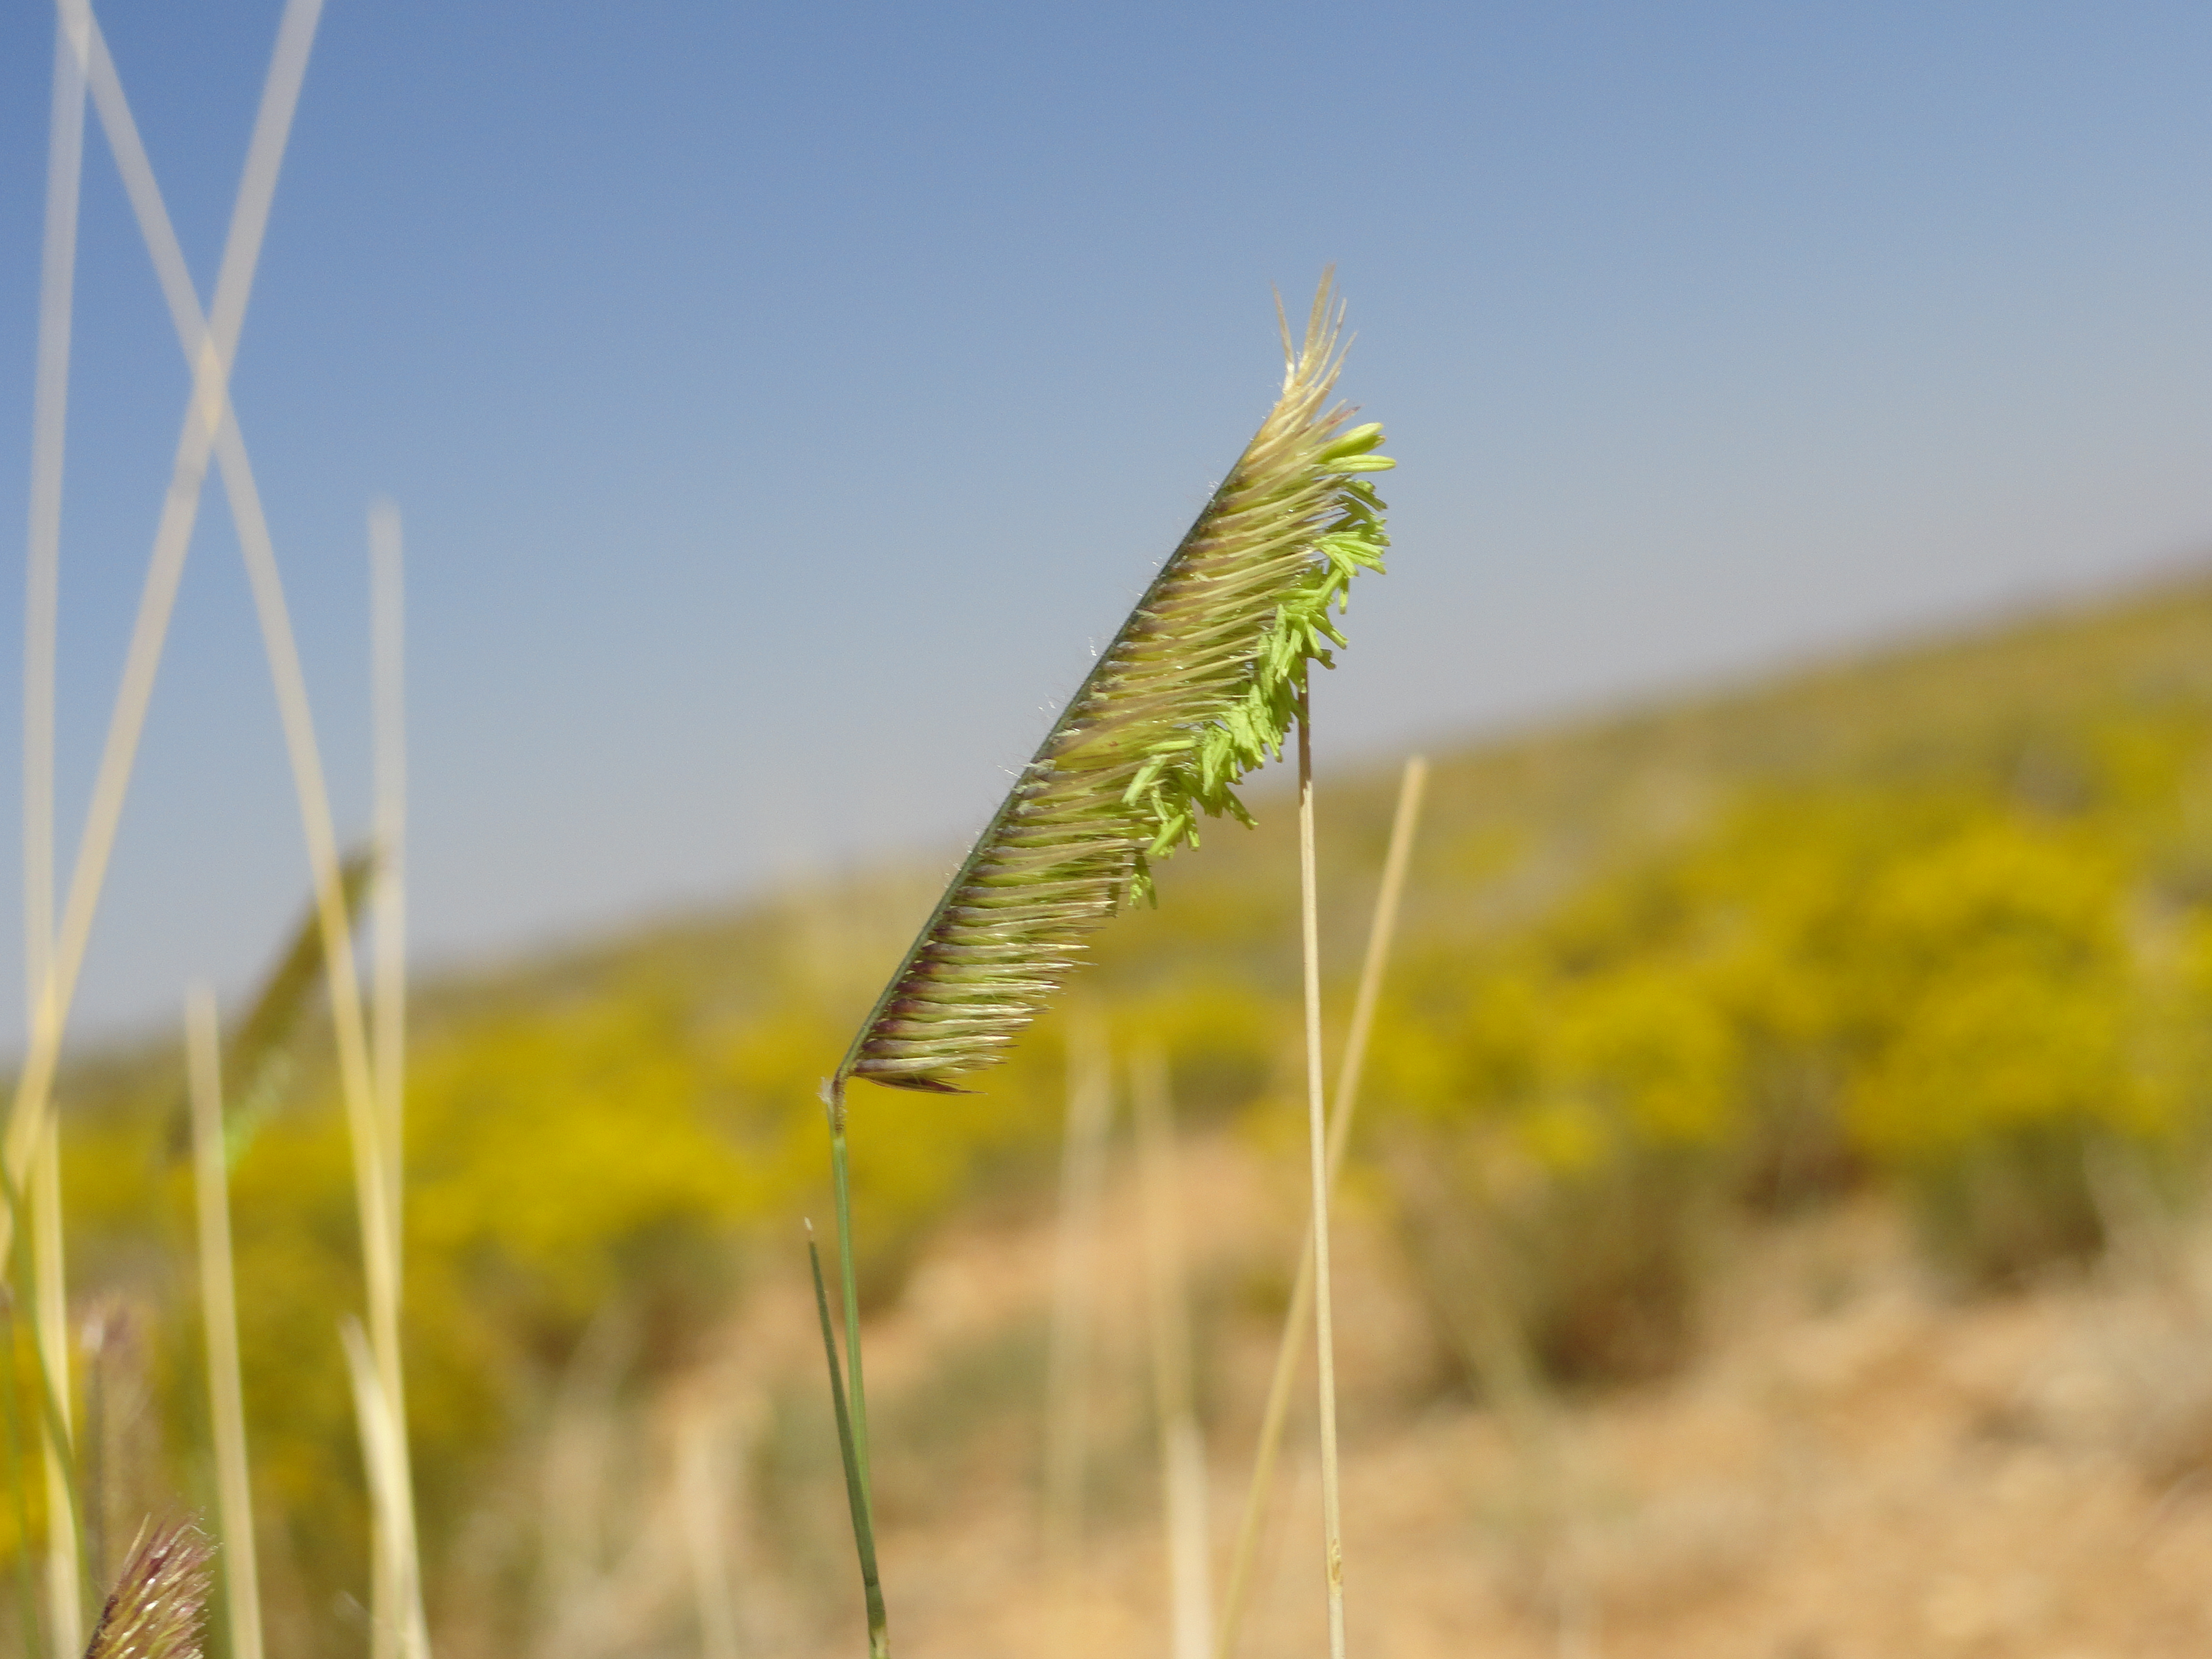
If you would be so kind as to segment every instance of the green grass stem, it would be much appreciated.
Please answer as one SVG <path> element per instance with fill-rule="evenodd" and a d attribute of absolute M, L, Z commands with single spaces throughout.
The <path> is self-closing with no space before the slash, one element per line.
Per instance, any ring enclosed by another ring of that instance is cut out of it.
<path fill-rule="evenodd" d="M 831 1109 L 832 1157 L 841 1290 L 849 1375 L 848 1404 L 863 1498 L 872 1514 L 872 1478 L 854 1248 L 851 1217 L 849 1166 L 842 1090 L 834 1085 Z"/>
<path fill-rule="evenodd" d="M 887 1616 L 877 1565 L 872 1518 L 863 1468 L 859 1458 L 817 1246 L 810 1236 L 808 1248 L 822 1334 L 832 1388 L 833 1405 L 848 1495 L 864 1589 L 871 1659 L 888 1659 Z"/>

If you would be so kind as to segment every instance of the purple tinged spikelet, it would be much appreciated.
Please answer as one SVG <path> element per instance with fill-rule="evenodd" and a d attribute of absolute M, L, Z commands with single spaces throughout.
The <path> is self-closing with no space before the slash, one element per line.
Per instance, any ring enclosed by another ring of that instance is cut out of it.
<path fill-rule="evenodd" d="M 143 1528 L 104 1607 L 86 1652 L 86 1659 L 199 1659 L 214 1550 L 210 1541 L 190 1520 Z"/>

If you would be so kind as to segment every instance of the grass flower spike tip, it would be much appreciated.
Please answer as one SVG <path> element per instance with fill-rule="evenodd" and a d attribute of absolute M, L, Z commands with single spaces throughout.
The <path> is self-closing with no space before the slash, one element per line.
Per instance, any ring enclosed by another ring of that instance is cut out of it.
<path fill-rule="evenodd" d="M 1329 400 L 1342 362 L 1341 313 L 1325 276 L 1301 342 L 1283 327 L 1287 366 L 1281 395 L 1254 438 L 1094 666 L 978 840 L 855 1039 L 836 1074 L 916 1091 L 955 1091 L 954 1079 L 997 1060 L 1073 970 L 1087 937 L 1127 903 L 1152 897 L 1151 861 L 1197 842 L 1201 816 L 1252 821 L 1234 790 L 1243 775 L 1283 751 L 1310 664 L 1333 666 L 1330 647 L 1345 643 L 1334 619 L 1358 572 L 1382 569 L 1383 507 L 1370 476 L 1392 468 L 1379 424 L 1349 426 L 1351 409 Z"/>
<path fill-rule="evenodd" d="M 106 1601 L 86 1654 L 86 1659 L 200 1659 L 202 1634 L 211 1577 L 212 1547 L 198 1528 L 187 1521 L 143 1531 Z"/>

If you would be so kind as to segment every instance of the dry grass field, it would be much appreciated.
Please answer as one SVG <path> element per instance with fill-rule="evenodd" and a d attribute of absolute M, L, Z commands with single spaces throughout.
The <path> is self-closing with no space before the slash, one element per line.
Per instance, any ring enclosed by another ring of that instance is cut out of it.
<path fill-rule="evenodd" d="M 2182 1231 L 2140 1239 L 2098 1270 L 1963 1302 L 1927 1277 L 1893 1206 L 1875 1198 L 1744 1231 L 1714 1266 L 1698 1359 L 1670 1379 L 1490 1409 L 1471 1396 L 1376 1206 L 1347 1206 L 1343 1342 L 1352 1630 L 1358 1651 L 1382 1659 L 1898 1659 L 1979 1655 L 2019 1659 L 2179 1659 L 2212 1645 L 2212 1242 Z M 975 1659 L 1168 1652 L 1168 1581 L 1134 1276 L 1112 1276 L 1100 1306 L 1091 1499 L 1079 1566 L 1059 1573 L 1041 1553 L 1035 1357 L 1050 1291 L 1051 1230 L 1037 1217 L 957 1224 L 935 1242 L 871 1336 L 885 1452 L 885 1570 L 902 1654 Z M 547 1613 L 563 1636 L 539 1650 L 578 1658 L 686 1648 L 694 1590 L 682 1569 L 683 1456 L 716 1443 L 743 1479 L 725 1521 L 739 1652 L 847 1655 L 859 1644 L 824 1452 L 777 1442 L 817 1387 L 808 1309 L 794 1297 L 760 1309 L 645 1412 L 623 1450 L 605 1444 L 568 1460 L 577 1485 L 548 1498 L 608 1531 L 580 1552 L 575 1602 Z M 1271 1349 L 1270 1298 L 1295 1239 L 1295 1168 L 1218 1135 L 1193 1145 L 1182 1176 L 1206 1194 L 1190 1212 L 1191 1277 L 1207 1318 L 1201 1365 L 1217 1561 L 1227 1553 Z M 1320 1522 L 1307 1434 L 1295 1433 L 1242 1651 L 1289 1656 L 1324 1652 L 1315 1569 Z M 1137 1203 L 1123 1178 L 1106 1205 L 1105 1259 L 1128 1262 L 1139 1253 Z"/>
<path fill-rule="evenodd" d="M 1359 1654 L 1826 1659 L 1960 1653 L 2074 1659 L 2201 1653 L 2212 1634 L 2212 1235 L 2203 1234 L 2212 1060 L 2212 584 L 2197 580 L 1717 694 L 1439 755 L 1345 1188 L 1338 1266 L 1350 1630 Z M 404 1324 L 428 1629 L 443 1659 L 733 1659 L 864 1651 L 860 1595 L 799 1222 L 830 1215 L 817 1084 L 938 884 L 927 872 L 873 872 L 419 989 L 410 1018 Z M 1084 1018 L 1109 1030 L 1116 1073 L 1152 1046 L 1170 1060 L 1186 1140 L 1179 1200 L 1214 1596 L 1220 1598 L 1304 1220 L 1288 803 L 1261 794 L 1256 831 L 1224 830 L 1163 872 L 1163 904 L 1116 924 L 1075 996 L 977 1094 L 918 1101 L 857 1091 L 852 1137 L 878 1510 L 896 1652 L 916 1656 L 1173 1653 L 1146 1240 L 1125 1102 L 1117 1111 L 1097 1256 L 1079 1547 L 1046 1479 L 1066 1084 Z M 365 1645 L 368 1504 L 338 1326 L 361 1305 L 355 1201 L 330 1032 L 311 1014 L 230 1127 L 244 1395 L 270 1653 L 349 1659 Z M 91 1559 L 107 1570 L 140 1516 L 214 1507 L 180 1055 L 164 1040 L 72 1062 L 60 1090 L 70 1316 Z M 1316 1425 L 1306 1417 L 1271 1496 L 1241 1656 L 1322 1652 Z M 1328 1042 L 1339 1044 L 1395 788 L 1382 769 L 1322 781 Z M 39 1556 L 45 1512 L 21 1451 L 0 1568 Z M 18 1317 L 15 1404 L 27 1422 L 38 1371 Z M 27 1600 L 12 1570 L 0 1575 L 0 1632 Z"/>

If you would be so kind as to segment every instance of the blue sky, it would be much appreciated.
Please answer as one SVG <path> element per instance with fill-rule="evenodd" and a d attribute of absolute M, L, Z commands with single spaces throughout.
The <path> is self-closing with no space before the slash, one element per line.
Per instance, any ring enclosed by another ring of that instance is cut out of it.
<path fill-rule="evenodd" d="M 368 819 L 365 507 L 389 494 L 407 520 L 414 705 L 416 933 L 424 962 L 483 957 L 881 854 L 957 842 L 978 820 L 1268 403 L 1277 370 L 1269 285 L 1297 301 L 1334 260 L 1358 335 L 1345 389 L 1393 431 L 1394 571 L 1354 605 L 1352 647 L 1318 705 L 1325 763 L 1348 763 L 2110 582 L 2212 548 L 2212 12 L 2198 5 L 1680 3 L 1307 6 L 536 6 L 327 0 L 233 386 L 276 533 L 345 823 Z M 306 866 L 227 510 L 210 491 L 83 993 L 88 1030 L 167 1018 L 186 977 L 243 986 L 303 896 Z M 149 267 L 97 127 L 88 133 L 64 538 L 63 836 L 74 844 L 187 386 Z M 211 283 L 279 8 L 112 0 L 100 13 L 204 292 Z M 52 16 L 32 0 L 0 8 L 0 639 L 17 639 Z M 19 1027 L 14 949 L 0 951 L 0 1042 Z M 17 816 L 12 738 L 0 774 L 0 824 Z M 18 931 L 13 879 L 0 884 L 0 939 Z"/>

